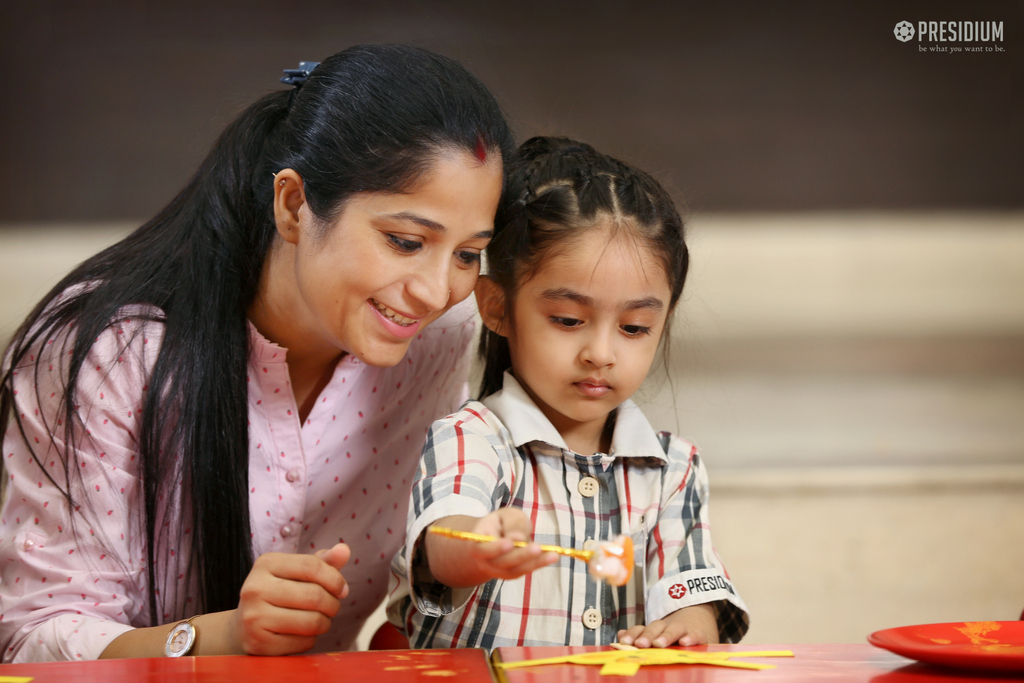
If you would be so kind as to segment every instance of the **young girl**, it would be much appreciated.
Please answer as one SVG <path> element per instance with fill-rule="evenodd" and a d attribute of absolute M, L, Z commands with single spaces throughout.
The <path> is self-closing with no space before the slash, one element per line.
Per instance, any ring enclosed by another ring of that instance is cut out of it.
<path fill-rule="evenodd" d="M 481 402 L 468 402 L 459 412 L 432 425 L 413 486 L 406 545 L 395 559 L 388 617 L 409 635 L 411 648 L 607 644 L 617 640 L 643 647 L 738 641 L 748 628 L 747 614 L 710 542 L 707 476 L 694 445 L 665 432 L 656 434 L 630 398 L 646 377 L 683 287 L 688 261 L 682 222 L 668 194 L 650 176 L 575 141 L 536 137 L 519 148 L 498 214 L 498 235 L 487 248 L 489 276 L 480 278 L 475 292 L 486 329 L 480 345 L 486 363 Z M 517 540 L 588 549 L 622 533 L 632 537 L 637 568 L 626 586 L 615 587 L 589 579 L 585 562 L 540 551 L 539 545 L 512 547 Z M 426 533 L 431 524 L 498 537 L 494 542 L 478 543 Z"/>

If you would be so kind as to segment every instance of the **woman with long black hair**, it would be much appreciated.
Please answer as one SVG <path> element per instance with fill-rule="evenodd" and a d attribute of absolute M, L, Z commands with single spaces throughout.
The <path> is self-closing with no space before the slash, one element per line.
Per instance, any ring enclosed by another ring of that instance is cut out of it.
<path fill-rule="evenodd" d="M 0 643 L 5 661 L 231 653 L 272 654 L 347 649 L 387 588 L 388 564 L 402 539 L 410 477 L 430 421 L 457 408 L 465 396 L 465 349 L 472 334 L 471 314 L 455 311 L 434 322 L 473 290 L 481 252 L 489 241 L 512 138 L 499 108 L 487 89 L 455 61 L 405 46 L 359 46 L 289 72 L 293 88 L 268 95 L 249 107 L 226 129 L 193 178 L 159 215 L 64 278 L 35 308 L 7 348 L 0 392 L 5 498 L 0 520 Z"/>

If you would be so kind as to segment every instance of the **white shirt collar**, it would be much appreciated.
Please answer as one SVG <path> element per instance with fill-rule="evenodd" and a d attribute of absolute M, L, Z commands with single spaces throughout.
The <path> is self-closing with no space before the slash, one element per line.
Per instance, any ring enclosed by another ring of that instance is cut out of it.
<path fill-rule="evenodd" d="M 506 371 L 503 380 L 503 388 L 480 401 L 489 409 L 496 414 L 508 430 L 516 447 L 535 441 L 540 441 L 564 450 L 570 450 L 559 433 L 510 372 Z M 609 455 L 613 457 L 638 457 L 667 459 L 657 435 L 642 412 L 631 400 L 627 400 L 618 408 Z"/>

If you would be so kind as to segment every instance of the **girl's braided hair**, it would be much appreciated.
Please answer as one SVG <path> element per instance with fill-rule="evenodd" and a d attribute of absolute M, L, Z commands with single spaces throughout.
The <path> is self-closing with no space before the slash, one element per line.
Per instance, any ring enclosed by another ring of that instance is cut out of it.
<path fill-rule="evenodd" d="M 684 223 L 670 196 L 652 176 L 617 159 L 600 153 L 588 144 L 563 137 L 534 137 L 522 144 L 509 164 L 507 183 L 496 216 L 496 235 L 487 248 L 488 276 L 498 284 L 504 294 L 506 315 L 510 315 L 518 285 L 535 273 L 544 258 L 569 248 L 592 228 L 599 226 L 610 227 L 611 231 L 627 230 L 662 263 L 670 286 L 670 311 L 681 295 L 687 272 L 689 258 L 684 236 Z M 480 395 L 484 397 L 500 389 L 504 372 L 512 366 L 507 339 L 484 327 L 478 349 L 485 366 Z"/>

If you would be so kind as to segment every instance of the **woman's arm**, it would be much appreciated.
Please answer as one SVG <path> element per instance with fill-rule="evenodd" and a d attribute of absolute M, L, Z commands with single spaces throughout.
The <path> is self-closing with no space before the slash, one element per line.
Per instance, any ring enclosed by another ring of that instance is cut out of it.
<path fill-rule="evenodd" d="M 313 647 L 318 636 L 327 631 L 349 589 L 340 571 L 349 558 L 349 547 L 339 544 L 328 550 L 319 552 L 315 555 L 267 553 L 257 559 L 241 590 L 238 609 L 197 616 L 191 623 L 198 633 L 190 655 L 225 655 L 229 654 L 282 655 L 304 652 Z M 159 626 L 133 629 L 117 637 L 101 654 L 99 658 L 162 657 L 167 637 L 177 622 Z"/>

